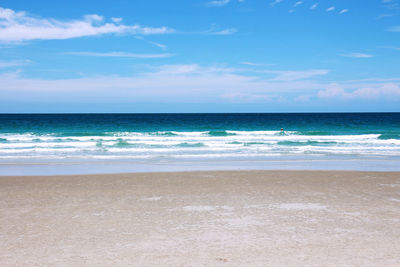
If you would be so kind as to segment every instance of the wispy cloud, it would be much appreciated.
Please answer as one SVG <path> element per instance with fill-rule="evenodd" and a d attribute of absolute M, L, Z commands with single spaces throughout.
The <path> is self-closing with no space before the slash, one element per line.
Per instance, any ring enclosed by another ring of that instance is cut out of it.
<path fill-rule="evenodd" d="M 350 10 L 346 9 L 342 9 L 339 13 L 339 14 L 343 14 L 348 12 Z"/>
<path fill-rule="evenodd" d="M 208 32 L 208 34 L 213 35 L 229 35 L 233 34 L 237 32 L 237 29 L 235 28 L 229 28 L 225 29 L 217 31 L 212 31 Z"/>
<path fill-rule="evenodd" d="M 136 39 L 141 40 L 145 42 L 155 46 L 162 49 L 162 50 L 166 50 L 167 48 L 167 46 L 163 44 L 156 42 L 145 39 L 143 36 L 135 36 Z"/>
<path fill-rule="evenodd" d="M 121 23 L 123 19 L 124 18 L 117 17 L 119 18 L 115 17 L 112 17 L 111 20 L 115 23 Z"/>
<path fill-rule="evenodd" d="M 392 32 L 400 32 L 400 26 L 395 26 L 388 28 L 387 31 Z"/>
<path fill-rule="evenodd" d="M 274 1 L 269 4 L 272 6 L 272 7 L 282 2 L 284 0 L 274 0 Z"/>
<path fill-rule="evenodd" d="M 320 3 L 316 3 L 314 4 L 309 8 L 312 10 L 317 8 L 319 4 Z"/>
<path fill-rule="evenodd" d="M 382 3 L 385 8 L 389 10 L 397 11 L 400 10 L 400 6 L 398 2 L 394 0 L 382 0 Z"/>
<path fill-rule="evenodd" d="M 393 14 L 381 14 L 376 17 L 377 20 L 381 19 L 396 16 Z"/>
<path fill-rule="evenodd" d="M 206 4 L 207 6 L 212 7 L 216 7 L 223 6 L 229 3 L 231 1 L 229 0 L 213 0 L 215 1 L 211 1 Z"/>
<path fill-rule="evenodd" d="M 374 57 L 374 55 L 362 53 L 347 53 L 345 54 L 341 54 L 339 55 L 343 57 L 358 58 L 370 58 Z"/>
<path fill-rule="evenodd" d="M 304 3 L 302 2 L 304 1 L 297 1 L 294 5 L 294 7 L 296 7 Z"/>
<path fill-rule="evenodd" d="M 171 33 L 175 30 L 164 26 L 160 27 L 149 27 L 138 25 L 128 25 L 120 24 L 121 20 L 117 19 L 113 19 L 113 22 L 105 22 L 105 18 L 97 14 L 85 15 L 81 20 L 73 20 L 63 21 L 51 18 L 39 18 L 35 16 L 31 16 L 25 12 L 17 12 L 11 9 L 4 8 L 0 8 L 0 42 L 20 42 L 39 39 L 43 40 L 76 38 L 88 36 L 94 36 L 108 34 L 136 34 L 140 35 L 161 34 Z"/>
<path fill-rule="evenodd" d="M 233 27 L 227 28 L 223 28 L 219 25 L 213 24 L 209 29 L 201 31 L 195 31 L 183 32 L 179 32 L 179 34 L 198 35 L 230 35 L 235 33 L 239 31 L 237 29 Z"/>
<path fill-rule="evenodd" d="M 335 10 L 335 7 L 333 6 L 330 7 L 325 10 L 328 12 L 330 12 Z"/>
<path fill-rule="evenodd" d="M 388 46 L 383 46 L 383 48 L 395 50 L 399 50 L 400 52 L 400 47 Z"/>
<path fill-rule="evenodd" d="M 259 67 L 264 66 L 272 66 L 276 64 L 266 64 L 262 63 L 246 62 L 241 62 L 240 64 L 251 66 L 261 66 Z"/>
<path fill-rule="evenodd" d="M 263 102 L 267 100 L 272 101 L 297 91 L 304 92 L 316 91 L 325 88 L 316 82 L 300 79 L 316 75 L 317 72 L 310 73 L 306 71 L 302 74 L 296 71 L 285 73 L 281 71 L 274 73 L 280 78 L 274 79 L 264 79 L 256 76 L 241 74 L 237 70 L 218 66 L 202 66 L 195 64 L 189 65 L 164 65 L 137 75 L 122 77 L 114 75 L 55 80 L 25 78 L 17 74 L 0 75 L 0 93 L 5 100 L 18 94 L 24 95 L 17 101 L 51 101 L 55 100 L 68 102 L 72 100 L 75 104 L 77 98 L 81 101 L 92 101 L 94 92 L 96 92 L 96 102 L 107 101 L 127 102 L 154 101 L 162 103 L 181 101 L 180 103 L 211 101 L 222 102 L 233 101 Z"/>
<path fill-rule="evenodd" d="M 16 67 L 21 66 L 27 65 L 31 63 L 33 61 L 27 60 L 12 60 L 10 61 L 0 61 L 0 68 Z"/>
<path fill-rule="evenodd" d="M 381 84 L 377 84 L 359 85 L 352 89 L 352 86 L 347 84 L 331 84 L 325 89 L 318 92 L 318 97 L 324 99 L 345 99 L 343 100 L 360 99 L 375 100 L 379 98 L 394 99 L 400 99 L 400 88 L 399 84 L 393 83 L 385 83 Z"/>
<path fill-rule="evenodd" d="M 67 52 L 62 54 L 70 55 L 81 56 L 102 57 L 110 57 L 131 58 L 144 58 L 142 59 L 149 58 L 147 59 L 156 58 L 162 58 L 171 57 L 174 55 L 169 53 L 155 54 L 141 54 L 122 52 L 107 52 L 103 53 L 97 52 Z"/>
<path fill-rule="evenodd" d="M 148 41 L 149 43 L 153 45 L 162 49 L 162 50 L 166 50 L 167 48 L 167 46 L 163 44 L 156 42 L 152 41 Z"/>
<path fill-rule="evenodd" d="M 271 79 L 274 81 L 292 81 L 306 79 L 316 76 L 325 75 L 329 73 L 329 70 L 321 69 L 317 69 L 313 70 L 295 71 L 287 70 L 283 71 L 269 70 L 265 70 L 262 72 L 269 74 L 274 74 L 277 76 Z"/>
<path fill-rule="evenodd" d="M 0 74 L 0 92 L 3 101 L 11 100 L 15 101 L 15 96 L 18 95 L 18 100 L 27 103 L 78 103 L 93 103 L 93 92 L 96 96 L 95 103 L 147 103 L 151 101 L 159 103 L 194 103 L 210 103 L 210 99 L 215 103 L 239 102 L 254 103 L 277 103 L 284 98 L 289 101 L 326 100 L 331 101 L 331 99 L 345 100 L 350 99 L 385 99 L 389 101 L 400 101 L 400 88 L 399 79 L 379 81 L 342 82 L 334 83 L 319 81 L 313 77 L 327 74 L 329 70 L 305 70 L 293 71 L 289 70 L 273 71 L 266 71 L 267 76 L 276 75 L 276 77 L 270 78 L 244 74 L 235 69 L 213 66 L 202 66 L 195 64 L 188 65 L 166 65 L 135 75 L 123 77 L 117 75 L 86 77 L 71 79 L 36 79 L 23 77 L 18 73 Z"/>

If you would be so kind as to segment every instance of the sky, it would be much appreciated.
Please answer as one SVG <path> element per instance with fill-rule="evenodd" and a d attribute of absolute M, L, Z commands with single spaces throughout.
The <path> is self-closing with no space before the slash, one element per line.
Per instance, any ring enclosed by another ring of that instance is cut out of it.
<path fill-rule="evenodd" d="M 176 112 L 400 112 L 400 0 L 299 0 L 114 0 L 56 1 L 0 0 L 0 113 L 136 112 L 143 113 Z"/>

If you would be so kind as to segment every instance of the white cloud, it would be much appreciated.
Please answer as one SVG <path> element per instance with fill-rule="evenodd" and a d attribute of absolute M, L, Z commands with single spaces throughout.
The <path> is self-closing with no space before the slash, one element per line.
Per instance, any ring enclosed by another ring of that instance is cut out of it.
<path fill-rule="evenodd" d="M 0 61 L 0 68 L 3 68 L 14 67 L 26 65 L 31 63 L 31 61 L 29 60 L 13 60 L 11 61 Z"/>
<path fill-rule="evenodd" d="M 123 19 L 124 18 L 117 17 L 119 18 L 114 17 L 110 19 L 112 20 L 112 21 L 116 23 L 121 23 Z"/>
<path fill-rule="evenodd" d="M 313 76 L 326 74 L 327 70 L 283 71 L 276 71 L 268 74 L 274 74 L 278 77 L 268 78 L 257 75 L 240 74 L 240 70 L 215 66 L 206 67 L 195 64 L 188 65 L 165 65 L 133 76 L 123 77 L 113 75 L 53 80 L 27 78 L 21 77 L 19 73 L 4 74 L 0 75 L 0 92 L 3 101 L 16 101 L 23 102 L 42 101 L 49 102 L 60 101 L 74 103 L 78 102 L 115 103 L 140 102 L 179 103 L 210 103 L 237 102 L 258 103 L 286 101 L 306 102 L 314 97 L 327 100 L 334 99 L 344 100 L 351 99 L 385 99 L 389 101 L 395 101 L 400 100 L 400 90 L 399 81 L 382 81 L 344 82 L 336 84 L 331 84 L 314 80 L 304 80 Z"/>
<path fill-rule="evenodd" d="M 343 14 L 348 12 L 350 10 L 346 9 L 342 9 L 339 13 L 339 14 Z"/>
<path fill-rule="evenodd" d="M 319 4 L 320 3 L 317 3 L 313 4 L 310 8 L 311 10 L 316 9 Z"/>
<path fill-rule="evenodd" d="M 96 14 L 88 14 L 90 15 L 85 15 L 84 18 L 86 21 L 100 22 L 104 20 L 104 17 Z"/>
<path fill-rule="evenodd" d="M 261 63 L 247 62 L 241 62 L 240 64 L 251 66 L 271 66 L 276 64 L 265 64 Z"/>
<path fill-rule="evenodd" d="M 328 98 L 343 97 L 345 94 L 345 92 L 343 88 L 338 85 L 334 84 L 333 84 L 329 86 L 324 90 L 322 90 L 318 92 L 318 97 L 323 98 Z"/>
<path fill-rule="evenodd" d="M 356 83 L 363 83 L 365 86 L 365 83 L 379 83 L 396 82 L 400 82 L 400 78 L 366 78 L 364 79 L 352 80 L 348 80 L 345 82 L 349 84 Z"/>
<path fill-rule="evenodd" d="M 228 28 L 226 29 L 217 31 L 213 31 L 209 32 L 209 34 L 214 35 L 229 35 L 233 34 L 237 32 L 237 29 L 235 28 Z"/>
<path fill-rule="evenodd" d="M 39 18 L 29 15 L 25 12 L 16 12 L 10 9 L 0 8 L 0 42 L 20 42 L 39 39 L 43 40 L 58 39 L 66 39 L 107 34 L 138 34 L 142 35 L 171 33 L 175 31 L 164 26 L 155 28 L 138 25 L 127 25 L 105 22 L 103 17 L 96 14 L 86 15 L 80 20 L 76 20 L 62 21 L 51 18 Z"/>
<path fill-rule="evenodd" d="M 391 27 L 388 29 L 387 30 L 387 31 L 394 32 L 400 32 L 400 26 L 395 26 Z"/>
<path fill-rule="evenodd" d="M 393 0 L 391 1 L 382 1 L 383 6 L 387 9 L 390 10 L 395 11 L 397 14 L 397 12 L 400 8 L 400 6 L 398 2 Z"/>
<path fill-rule="evenodd" d="M 135 39 L 141 40 L 157 47 L 161 48 L 162 50 L 166 50 L 167 48 L 167 46 L 163 44 L 156 42 L 145 39 L 143 36 L 135 36 Z"/>
<path fill-rule="evenodd" d="M 167 46 L 163 44 L 156 42 L 152 41 L 148 41 L 149 43 L 162 49 L 162 50 L 166 50 L 167 48 Z"/>
<path fill-rule="evenodd" d="M 172 66 L 164 66 L 155 71 L 146 73 L 136 76 L 127 77 L 105 76 L 73 79 L 55 80 L 31 79 L 23 78 L 18 75 L 0 75 L 0 91 L 3 100 L 15 97 L 23 92 L 23 97 L 18 100 L 24 99 L 30 101 L 43 100 L 43 92 L 48 100 L 61 99 L 64 101 L 91 101 L 94 91 L 96 94 L 96 101 L 131 101 L 135 102 L 142 101 L 174 102 L 179 101 L 183 103 L 187 103 L 193 101 L 209 101 L 209 99 L 221 101 L 223 95 L 231 93 L 243 93 L 247 95 L 251 95 L 260 91 L 265 93 L 268 89 L 264 87 L 264 83 L 256 80 L 255 78 L 234 74 L 223 69 L 213 68 L 206 68 L 195 65 L 176 65 Z"/>
<path fill-rule="evenodd" d="M 302 2 L 304 1 L 297 1 L 294 5 L 294 7 L 296 7 L 304 3 Z"/>
<path fill-rule="evenodd" d="M 215 24 L 212 24 L 210 28 L 206 30 L 200 31 L 196 31 L 180 32 L 178 32 L 182 34 L 195 35 L 230 35 L 235 33 L 239 31 L 237 29 L 233 27 L 227 28 L 223 28 L 219 25 Z"/>
<path fill-rule="evenodd" d="M 155 58 L 164 58 L 173 56 L 173 54 L 166 53 L 158 54 L 141 54 L 122 52 L 108 52 L 104 53 L 94 52 L 69 52 L 63 54 L 71 55 L 82 56 L 103 57 L 111 57 L 132 58 L 150 58 L 148 59 Z"/>
<path fill-rule="evenodd" d="M 330 12 L 335 10 L 335 7 L 333 6 L 330 7 L 325 10 L 328 12 Z"/>
<path fill-rule="evenodd" d="M 352 86 L 350 85 L 345 85 L 333 84 L 329 85 L 326 89 L 319 91 L 317 95 L 320 98 L 330 99 L 335 98 L 347 100 L 356 99 L 376 100 L 379 98 L 391 99 L 392 100 L 396 99 L 400 99 L 400 88 L 399 84 L 393 83 L 385 83 L 381 84 L 377 84 L 361 85 L 357 87 L 351 89 L 347 88 Z"/>
<path fill-rule="evenodd" d="M 309 102 L 312 96 L 313 95 L 302 95 L 297 97 L 294 99 L 296 102 Z"/>
<path fill-rule="evenodd" d="M 204 71 L 208 70 L 204 68 L 200 68 L 199 65 L 195 64 L 189 64 L 185 65 L 165 65 L 160 67 L 158 71 L 158 73 L 165 74 L 192 74 L 199 73 L 201 69 L 202 70 Z"/>
<path fill-rule="evenodd" d="M 306 79 L 316 76 L 325 75 L 329 73 L 329 70 L 319 69 L 315 69 L 317 70 L 294 71 L 289 71 L 285 70 L 285 71 L 265 70 L 262 72 L 269 74 L 274 74 L 277 76 L 271 80 L 276 81 L 292 81 Z"/>
<path fill-rule="evenodd" d="M 170 75 L 171 74 L 179 75 L 183 74 L 188 75 L 194 75 L 215 74 L 228 74 L 228 73 L 232 74 L 236 72 L 236 69 L 229 68 L 216 66 L 203 67 L 198 65 L 199 64 L 180 64 L 176 65 L 164 65 L 157 68 L 156 69 L 156 73 L 161 74 L 166 74 Z"/>
<path fill-rule="evenodd" d="M 393 14 L 381 14 L 376 17 L 377 20 L 381 19 L 396 16 Z"/>
<path fill-rule="evenodd" d="M 207 6 L 211 6 L 209 7 L 216 6 L 223 6 L 229 3 L 231 1 L 229 0 L 213 0 L 215 1 L 211 1 L 207 3 Z"/>
<path fill-rule="evenodd" d="M 374 57 L 374 55 L 362 53 L 350 53 L 346 54 L 340 54 L 340 56 L 354 58 L 370 58 Z"/>
<path fill-rule="evenodd" d="M 275 5 L 280 3 L 284 0 L 276 0 L 272 2 L 271 3 L 270 5 L 272 6 L 276 6 Z"/>
<path fill-rule="evenodd" d="M 264 79 L 258 76 L 240 74 L 234 69 L 215 66 L 204 67 L 196 64 L 189 65 L 165 65 L 150 71 L 127 77 L 120 77 L 114 75 L 55 80 L 24 78 L 18 74 L 0 75 L 0 93 L 4 101 L 10 99 L 16 101 L 41 101 L 48 100 L 77 101 L 92 101 L 95 92 L 97 103 L 104 101 L 129 101 L 138 102 L 143 101 L 174 102 L 179 101 L 183 103 L 210 101 L 219 102 L 240 100 L 265 102 L 269 99 L 279 99 L 294 92 L 307 92 L 320 90 L 325 87 L 311 81 L 296 81 L 292 78 L 287 80 L 271 79 Z M 22 95 L 22 98 L 15 98 Z"/>

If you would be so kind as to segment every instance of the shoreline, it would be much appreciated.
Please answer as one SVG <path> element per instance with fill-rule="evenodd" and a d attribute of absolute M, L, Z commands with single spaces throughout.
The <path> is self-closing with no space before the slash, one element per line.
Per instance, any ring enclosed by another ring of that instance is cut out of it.
<path fill-rule="evenodd" d="M 86 176 L 84 177 L 107 176 L 125 176 L 150 175 L 172 175 L 191 174 L 214 173 L 218 174 L 219 173 L 274 173 L 280 172 L 285 173 L 342 173 L 367 174 L 398 174 L 400 177 L 400 171 L 396 170 L 392 171 L 382 171 L 378 170 L 374 171 L 364 170 L 355 170 L 337 169 L 333 170 L 329 169 L 289 169 L 285 170 L 281 169 L 239 169 L 235 170 L 227 169 L 222 169 L 218 170 L 193 170 L 173 171 L 175 170 L 167 171 L 153 171 L 131 172 L 102 173 L 95 173 L 73 174 L 60 174 L 52 175 L 54 174 L 44 175 L 4 175 L 0 174 L 0 178 L 9 178 L 14 177 L 27 178 L 44 177 L 48 178 L 55 177 L 79 177 Z"/>
<path fill-rule="evenodd" d="M 65 266 L 102 265 L 125 266 L 129 264 L 140 266 L 266 266 L 305 266 L 359 265 L 395 266 L 400 260 L 400 234 L 398 229 L 400 209 L 400 172 L 318 171 L 212 171 L 50 176 L 0 176 L 0 218 L 4 218 L 0 233 L 0 264 L 4 266 L 26 265 L 35 266 Z"/>
<path fill-rule="evenodd" d="M 169 160 L 169 159 L 154 161 L 107 161 L 103 160 L 95 161 L 57 161 L 47 162 L 35 161 L 31 162 L 19 161 L 0 161 L 0 176 L 37 176 L 70 175 L 109 174 L 130 173 L 175 172 L 206 171 L 260 171 L 279 170 L 283 171 L 287 170 L 298 171 L 359 171 L 400 172 L 400 158 L 385 159 L 373 158 L 368 159 L 364 158 L 326 159 L 317 159 L 287 158 L 289 159 L 245 160 L 228 160 L 218 159 L 213 161 L 209 160 Z"/>

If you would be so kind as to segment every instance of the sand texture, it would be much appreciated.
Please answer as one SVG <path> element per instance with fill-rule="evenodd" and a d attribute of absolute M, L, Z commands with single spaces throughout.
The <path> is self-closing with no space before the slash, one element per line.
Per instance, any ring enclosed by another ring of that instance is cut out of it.
<path fill-rule="evenodd" d="M 299 171 L 235 171 L 231 172 L 195 172 L 65 176 L 43 177 L 0 177 L 0 266 L 400 266 L 400 173 L 379 172 Z"/>

